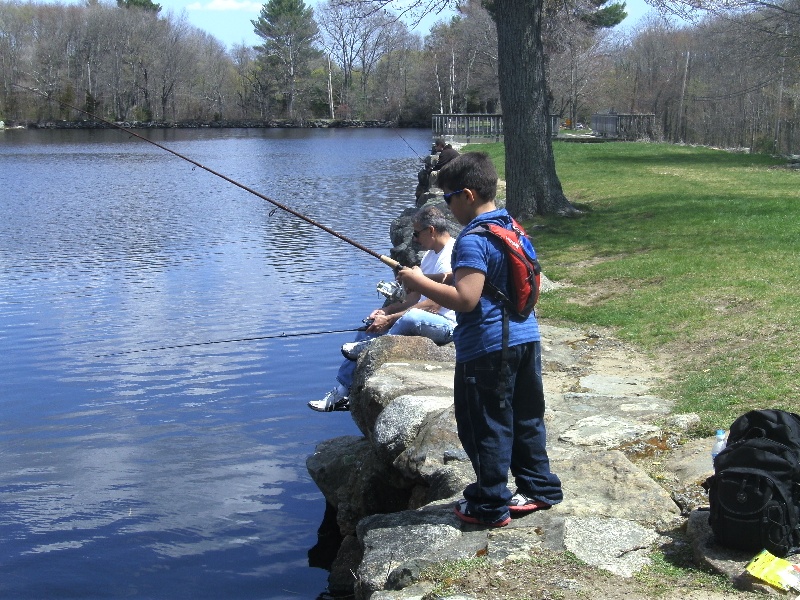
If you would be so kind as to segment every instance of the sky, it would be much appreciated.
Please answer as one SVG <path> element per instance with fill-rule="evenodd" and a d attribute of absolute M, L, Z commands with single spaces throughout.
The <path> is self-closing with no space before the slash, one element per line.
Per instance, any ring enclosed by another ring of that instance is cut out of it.
<path fill-rule="evenodd" d="M 162 12 L 171 11 L 177 16 L 185 11 L 186 17 L 191 24 L 207 32 L 219 40 L 230 49 L 234 44 L 256 45 L 261 41 L 253 32 L 252 20 L 257 19 L 259 13 L 266 0 L 260 2 L 253 0 L 153 0 L 162 6 Z M 634 26 L 651 8 L 642 0 L 624 0 L 629 15 L 620 26 L 626 28 Z M 449 19 L 453 12 L 427 16 L 414 31 L 425 36 L 436 22 Z M 314 7 L 319 3 L 315 0 L 307 0 L 307 4 Z"/>
<path fill-rule="evenodd" d="M 263 5 L 267 0 L 258 1 L 252 0 L 153 0 L 162 6 L 162 14 L 169 9 L 179 16 L 185 10 L 188 21 L 193 25 L 209 33 L 226 45 L 229 49 L 235 44 L 257 45 L 262 42 L 253 32 L 251 21 L 257 19 Z M 446 20 L 454 13 L 450 12 L 439 15 L 429 15 L 416 27 L 415 32 L 425 36 L 437 21 Z M 315 0 L 306 0 L 306 4 L 315 8 L 322 3 Z"/>

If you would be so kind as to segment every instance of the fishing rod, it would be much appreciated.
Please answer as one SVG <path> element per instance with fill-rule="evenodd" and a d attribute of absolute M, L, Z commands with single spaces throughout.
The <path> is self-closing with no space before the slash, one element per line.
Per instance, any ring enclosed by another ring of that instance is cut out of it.
<path fill-rule="evenodd" d="M 406 144 L 414 153 L 420 160 L 424 161 L 424 158 L 418 154 L 411 144 L 394 128 L 392 128 L 392 132 L 393 130 Z"/>
<path fill-rule="evenodd" d="M 228 343 L 257 341 L 270 339 L 300 337 L 307 336 L 364 331 L 368 325 L 356 328 L 308 332 L 284 333 L 260 336 L 231 339 L 200 342 L 140 349 L 130 350 L 98 355 L 94 355 L 95 358 L 103 358 L 130 354 L 186 348 L 191 347 Z"/>
<path fill-rule="evenodd" d="M 296 217 L 327 232 L 335 237 L 376 258 L 394 270 L 398 270 L 402 265 L 390 257 L 380 254 L 297 211 L 277 201 L 272 199 L 249 187 L 190 158 L 143 136 L 127 128 L 63 101 L 55 100 L 62 106 L 72 109 L 108 126 L 112 127 L 153 145 L 214 175 L 266 201 Z M 37 89 L 14 83 L 12 85 L 36 94 L 50 101 L 52 100 L 48 95 Z"/>

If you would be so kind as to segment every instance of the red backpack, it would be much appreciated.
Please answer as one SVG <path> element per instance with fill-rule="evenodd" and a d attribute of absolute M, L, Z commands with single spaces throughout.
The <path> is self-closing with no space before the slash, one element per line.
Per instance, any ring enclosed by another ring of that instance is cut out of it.
<path fill-rule="evenodd" d="M 488 295 L 502 302 L 504 306 L 520 317 L 527 318 L 533 310 L 539 296 L 540 280 L 541 269 L 536 257 L 535 251 L 524 229 L 512 218 L 512 228 L 508 229 L 495 223 L 483 223 L 466 232 L 466 234 L 486 234 L 502 242 L 501 246 L 505 255 L 508 268 L 508 296 L 487 280 L 485 286 Z"/>

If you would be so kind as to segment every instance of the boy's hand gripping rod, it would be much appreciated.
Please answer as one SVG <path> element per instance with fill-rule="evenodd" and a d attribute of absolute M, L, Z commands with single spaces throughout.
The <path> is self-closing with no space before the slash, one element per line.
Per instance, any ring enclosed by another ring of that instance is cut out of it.
<path fill-rule="evenodd" d="M 399 270 L 402 266 L 399 262 L 387 256 L 378 253 L 318 222 L 294 210 L 283 204 L 268 197 L 245 185 L 198 162 L 167 147 L 143 136 L 129 129 L 79 108 L 61 101 L 56 101 L 61 105 L 86 115 L 92 119 L 105 124 L 151 144 L 208 172 L 256 196 L 326 232 L 380 260 L 395 271 Z M 12 85 L 34 93 L 51 100 L 46 94 L 37 89 L 16 84 Z"/>

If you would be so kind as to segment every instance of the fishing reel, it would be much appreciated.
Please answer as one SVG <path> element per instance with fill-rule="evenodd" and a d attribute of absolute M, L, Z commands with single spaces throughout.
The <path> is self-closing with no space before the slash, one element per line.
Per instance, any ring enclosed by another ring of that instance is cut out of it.
<path fill-rule="evenodd" d="M 396 281 L 386 282 L 381 280 L 377 285 L 377 291 L 382 295 L 387 298 L 387 301 L 392 302 L 404 302 L 406 295 L 405 289 L 400 282 Z"/>

